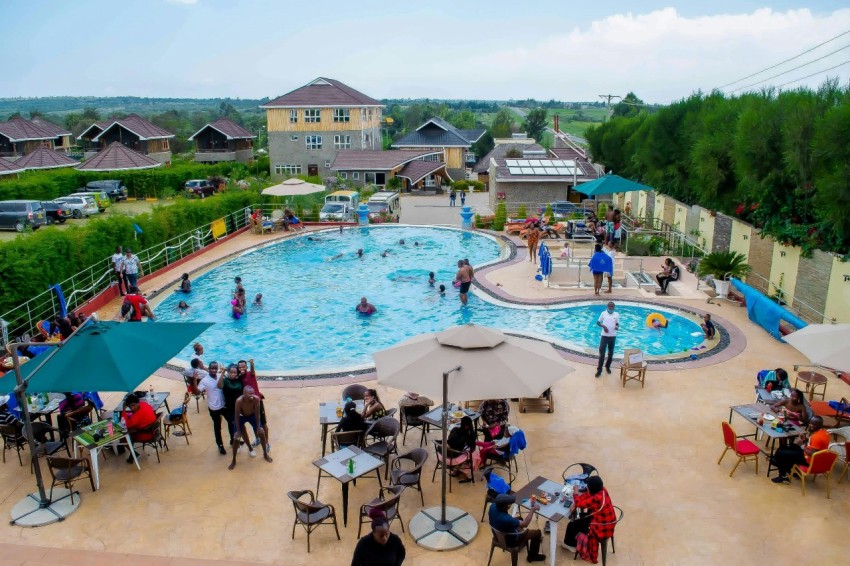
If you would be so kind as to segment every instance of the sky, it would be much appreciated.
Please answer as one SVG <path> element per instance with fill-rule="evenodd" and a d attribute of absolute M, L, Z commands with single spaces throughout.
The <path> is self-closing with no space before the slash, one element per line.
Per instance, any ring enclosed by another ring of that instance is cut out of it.
<path fill-rule="evenodd" d="M 827 76 L 838 77 L 845 85 L 850 77 L 850 32 L 773 70 L 739 81 L 850 30 L 850 5 L 844 0 L 731 0 L 660 2 L 652 0 L 576 2 L 567 0 L 518 0 L 397 2 L 379 0 L 302 2 L 271 0 L 80 0 L 73 2 L 30 0 L 26 2 L 0 1 L 0 22 L 4 22 L 4 58 L 0 97 L 75 96 L 220 97 L 246 98 L 277 97 L 320 76 L 337 79 L 375 98 L 524 99 L 579 101 L 597 100 L 600 94 L 624 95 L 631 90 L 646 102 L 663 103 L 738 81 L 722 90 L 733 93 L 738 88 L 818 86 Z"/>

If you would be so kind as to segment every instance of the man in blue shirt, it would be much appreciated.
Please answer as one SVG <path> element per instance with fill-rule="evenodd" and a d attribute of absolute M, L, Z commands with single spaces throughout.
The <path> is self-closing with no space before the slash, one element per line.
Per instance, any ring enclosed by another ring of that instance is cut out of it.
<path fill-rule="evenodd" d="M 496 496 L 489 510 L 489 523 L 492 528 L 507 534 L 506 539 L 507 546 L 523 546 L 528 542 L 528 562 L 545 561 L 545 555 L 539 553 L 543 533 L 538 529 L 531 529 L 525 530 L 534 516 L 534 512 L 529 512 L 522 521 L 514 517 L 509 513 L 509 509 L 516 501 L 515 495 L 509 494 L 501 494 Z M 535 503 L 532 507 L 532 511 L 537 511 L 540 507 Z"/>

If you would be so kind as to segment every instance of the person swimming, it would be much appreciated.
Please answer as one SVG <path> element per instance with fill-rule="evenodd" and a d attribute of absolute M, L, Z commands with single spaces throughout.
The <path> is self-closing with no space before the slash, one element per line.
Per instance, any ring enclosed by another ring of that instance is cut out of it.
<path fill-rule="evenodd" d="M 368 302 L 367 297 L 361 297 L 360 302 L 356 305 L 355 309 L 358 314 L 369 316 L 377 312 L 377 310 L 375 306 Z"/>
<path fill-rule="evenodd" d="M 388 248 L 387 250 L 383 250 L 385 251 L 380 256 L 385 258 L 389 256 L 390 251 Z"/>
<path fill-rule="evenodd" d="M 362 259 L 362 258 L 364 254 L 363 249 L 358 249 L 356 253 L 357 256 Z"/>
<path fill-rule="evenodd" d="M 326 261 L 334 261 L 342 258 L 344 255 L 343 253 L 339 253 L 334 256 L 327 259 Z"/>
<path fill-rule="evenodd" d="M 185 316 L 190 308 L 190 306 L 184 301 L 180 301 L 178 305 L 177 304 L 177 309 L 179 313 L 181 316 Z"/>
<path fill-rule="evenodd" d="M 440 284 L 438 288 L 439 295 L 444 297 L 445 296 L 446 288 L 444 284 Z"/>
<path fill-rule="evenodd" d="M 652 321 L 652 328 L 660 331 L 660 330 L 668 327 L 669 323 L 668 319 L 664 319 L 663 324 L 659 319 L 655 318 Z"/>
<path fill-rule="evenodd" d="M 400 239 L 398 243 L 400 244 L 398 245 L 405 245 L 405 241 L 404 239 Z"/>
<path fill-rule="evenodd" d="M 255 297 L 253 304 L 253 306 L 258 307 L 263 306 L 262 300 L 263 296 L 262 293 L 258 293 Z"/>
<path fill-rule="evenodd" d="M 420 245 L 418 241 L 415 241 L 414 244 L 414 246 L 418 246 Z"/>
<path fill-rule="evenodd" d="M 429 285 L 433 287 L 435 283 L 435 273 L 433 272 L 429 272 L 429 277 L 428 281 Z"/>

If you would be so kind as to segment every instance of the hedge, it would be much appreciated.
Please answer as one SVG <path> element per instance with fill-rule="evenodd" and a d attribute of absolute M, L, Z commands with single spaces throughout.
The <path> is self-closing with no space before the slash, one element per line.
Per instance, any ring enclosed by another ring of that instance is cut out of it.
<path fill-rule="evenodd" d="M 47 227 L 0 245 L 0 313 L 5 313 L 45 290 L 51 285 L 65 280 L 89 266 L 97 264 L 107 265 L 105 260 L 113 254 L 116 246 L 129 246 L 136 251 L 154 246 L 259 201 L 257 191 L 232 191 L 209 198 L 194 200 L 181 199 L 169 206 L 155 206 L 151 212 L 131 216 L 115 215 L 94 219 L 83 226 L 70 226 L 63 230 Z M 134 239 L 133 224 L 138 224 L 143 232 Z"/>

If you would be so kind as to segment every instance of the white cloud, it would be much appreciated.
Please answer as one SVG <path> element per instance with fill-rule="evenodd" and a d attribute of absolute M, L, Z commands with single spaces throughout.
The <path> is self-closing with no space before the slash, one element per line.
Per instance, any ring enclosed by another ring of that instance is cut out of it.
<path fill-rule="evenodd" d="M 631 90 L 647 101 L 667 102 L 700 89 L 709 90 L 760 70 L 793 56 L 850 28 L 850 9 L 838 10 L 830 14 L 816 15 L 807 9 L 778 12 L 768 9 L 760 9 L 748 14 L 730 14 L 695 17 L 683 17 L 672 7 L 645 14 L 617 14 L 594 22 L 586 28 L 543 38 L 538 42 L 515 48 L 495 50 L 464 63 L 464 67 L 490 71 L 476 73 L 475 80 L 483 78 L 495 89 L 511 88 L 509 96 L 529 96 L 570 100 L 594 100 L 600 93 L 624 95 Z M 806 62 L 850 43 L 850 36 L 845 36 L 787 65 L 731 87 L 743 86 Z M 812 73 L 850 59 L 850 49 L 771 81 L 777 85 Z M 846 79 L 850 74 L 850 64 L 828 74 Z M 825 74 L 788 87 L 822 82 Z"/>

